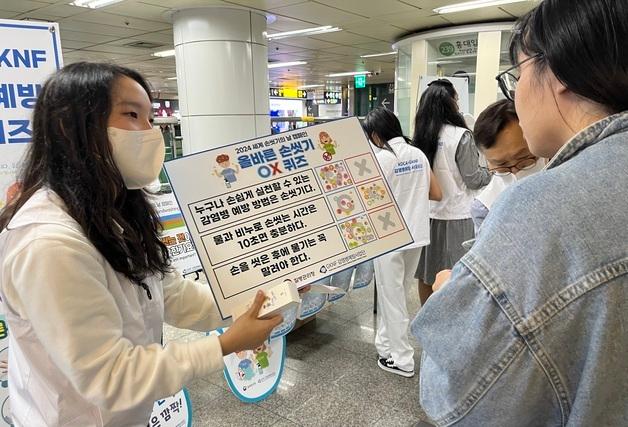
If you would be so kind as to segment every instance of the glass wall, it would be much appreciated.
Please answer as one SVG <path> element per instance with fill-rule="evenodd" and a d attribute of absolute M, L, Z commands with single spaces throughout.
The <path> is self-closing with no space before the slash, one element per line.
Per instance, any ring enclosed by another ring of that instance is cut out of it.
<path fill-rule="evenodd" d="M 410 122 L 414 115 L 414 110 L 411 106 L 411 58 L 411 51 L 406 47 L 398 50 L 395 78 L 395 110 L 398 114 L 398 117 L 405 133 L 409 135 Z"/>
<path fill-rule="evenodd" d="M 513 23 L 494 23 L 463 26 L 441 29 L 409 36 L 396 43 L 394 47 L 398 52 L 395 87 L 396 95 L 396 110 L 405 132 L 410 133 L 412 129 L 412 120 L 421 94 L 431 77 L 457 77 L 468 80 L 467 102 L 468 101 L 466 112 L 476 116 L 480 111 L 476 111 L 476 95 L 481 94 L 483 100 L 490 99 L 497 100 L 500 95 L 495 90 L 495 85 L 487 86 L 486 79 L 477 79 L 478 62 L 478 52 L 483 48 L 480 35 L 485 32 L 501 32 L 501 48 L 497 49 L 493 43 L 488 48 L 485 42 L 482 57 L 487 59 L 487 48 L 489 57 L 493 55 L 494 70 L 497 70 L 498 57 L 501 71 L 509 66 L 508 47 Z M 478 100 L 481 109 L 485 107 L 483 101 Z"/>

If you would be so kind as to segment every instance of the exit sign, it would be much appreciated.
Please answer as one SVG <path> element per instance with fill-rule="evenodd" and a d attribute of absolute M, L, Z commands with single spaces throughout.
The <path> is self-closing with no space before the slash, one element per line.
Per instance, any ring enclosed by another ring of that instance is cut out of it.
<path fill-rule="evenodd" d="M 362 74 L 360 75 L 355 75 L 354 78 L 355 88 L 365 88 L 366 86 L 366 74 Z"/>

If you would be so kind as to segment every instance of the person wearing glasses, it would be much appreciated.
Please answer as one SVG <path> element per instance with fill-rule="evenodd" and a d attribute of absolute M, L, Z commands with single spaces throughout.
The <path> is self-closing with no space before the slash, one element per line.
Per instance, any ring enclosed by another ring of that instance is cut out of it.
<path fill-rule="evenodd" d="M 475 143 L 480 151 L 485 157 L 489 166 L 488 170 L 494 175 L 491 181 L 472 202 L 470 210 L 476 237 L 482 223 L 500 194 L 510 185 L 543 169 L 545 165 L 545 160 L 536 156 L 531 153 L 525 140 L 513 102 L 507 99 L 496 102 L 485 109 L 479 116 L 474 128 Z"/>
<path fill-rule="evenodd" d="M 532 155 L 551 159 L 544 171 L 507 188 L 493 206 L 474 245 L 449 274 L 441 274 L 435 286 L 440 288 L 412 321 L 411 328 L 423 351 L 420 373 L 420 400 L 423 409 L 436 425 L 477 426 L 624 426 L 628 424 L 628 255 L 628 62 L 624 47 L 628 36 L 628 1 L 591 0 L 545 0 L 517 22 L 509 50 L 513 67 L 498 77 L 506 96 L 514 99 L 519 122 Z"/>
<path fill-rule="evenodd" d="M 415 277 L 419 279 L 419 296 L 423 305 L 432 291 L 431 287 L 438 272 L 445 269 L 450 269 L 464 254 L 463 242 L 473 238 L 474 230 L 470 212 L 471 203 L 479 190 L 490 182 L 491 176 L 487 169 L 480 166 L 478 150 L 474 143 L 472 134 L 459 110 L 457 101 L 458 95 L 452 83 L 444 78 L 430 83 L 422 95 L 415 119 L 414 137 L 412 144 L 422 150 L 428 159 L 437 180 L 442 187 L 442 200 L 430 203 L 430 245 L 426 246 L 422 252 L 416 271 Z"/>

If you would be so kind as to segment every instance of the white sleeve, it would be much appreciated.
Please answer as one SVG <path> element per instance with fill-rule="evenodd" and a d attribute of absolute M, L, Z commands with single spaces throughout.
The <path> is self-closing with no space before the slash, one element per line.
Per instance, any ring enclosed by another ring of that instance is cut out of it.
<path fill-rule="evenodd" d="M 207 375 L 223 367 L 222 350 L 217 336 L 206 337 L 192 342 L 172 342 L 164 348 L 160 344 L 136 345 L 122 335 L 122 315 L 108 287 L 102 257 L 93 247 L 80 240 L 61 236 L 55 239 L 39 238 L 31 242 L 4 263 L 5 285 L 14 288 L 9 290 L 14 300 L 10 303 L 24 319 L 30 322 L 35 333 L 52 360 L 85 399 L 109 411 L 123 411 L 177 392 L 194 378 Z"/>
<path fill-rule="evenodd" d="M 173 273 L 167 274 L 163 281 L 165 313 L 165 318 L 166 322 L 176 327 L 190 329 L 205 332 L 213 330 L 226 324 L 222 319 L 209 286 L 201 284 L 192 280 L 184 279 L 178 271 L 174 271 Z"/>

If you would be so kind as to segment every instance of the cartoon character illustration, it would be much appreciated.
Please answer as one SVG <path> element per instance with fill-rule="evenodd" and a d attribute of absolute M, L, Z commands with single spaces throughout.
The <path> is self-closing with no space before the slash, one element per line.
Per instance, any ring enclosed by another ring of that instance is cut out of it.
<path fill-rule="evenodd" d="M 333 197 L 337 204 L 337 208 L 336 210 L 337 214 L 342 215 L 342 214 L 347 215 L 351 214 L 355 208 L 355 202 L 350 195 L 346 194 L 341 194 L 343 195 Z"/>
<path fill-rule="evenodd" d="M 326 161 L 327 160 L 331 160 L 331 156 L 335 155 L 336 153 L 335 149 L 337 148 L 337 144 L 331 137 L 327 132 L 323 131 L 319 133 L 319 146 L 324 152 L 329 154 L 328 159 L 324 157 Z"/>
<path fill-rule="evenodd" d="M 236 355 L 240 360 L 238 367 L 237 375 L 240 380 L 245 381 L 252 379 L 255 375 L 254 367 L 253 362 L 248 356 L 249 351 L 241 351 L 236 353 Z"/>
<path fill-rule="evenodd" d="M 240 170 L 239 165 L 235 164 L 233 168 L 231 165 L 230 159 L 227 154 L 221 154 L 216 157 L 216 163 L 223 169 L 219 171 L 215 167 L 213 173 L 217 176 L 223 178 L 227 188 L 231 188 L 231 184 L 237 181 L 236 175 Z"/>
<path fill-rule="evenodd" d="M 269 358 L 271 353 L 270 348 L 265 345 L 265 343 L 263 343 L 253 351 L 257 364 L 258 369 L 259 367 L 259 373 L 262 374 L 264 369 L 270 367 Z"/>

